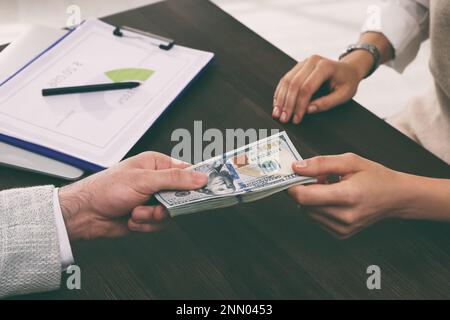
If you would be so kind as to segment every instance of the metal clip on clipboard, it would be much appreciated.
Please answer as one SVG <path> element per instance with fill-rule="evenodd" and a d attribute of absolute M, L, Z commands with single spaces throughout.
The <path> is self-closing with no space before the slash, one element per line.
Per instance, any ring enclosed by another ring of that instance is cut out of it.
<path fill-rule="evenodd" d="M 157 46 L 161 49 L 167 51 L 173 48 L 175 41 L 172 39 L 167 38 L 144 31 L 139 30 L 131 27 L 125 26 L 117 26 L 112 33 L 116 36 L 121 37 L 133 38 L 138 39 L 151 40 L 151 43 Z M 122 31 L 127 31 L 142 36 L 127 35 Z"/>

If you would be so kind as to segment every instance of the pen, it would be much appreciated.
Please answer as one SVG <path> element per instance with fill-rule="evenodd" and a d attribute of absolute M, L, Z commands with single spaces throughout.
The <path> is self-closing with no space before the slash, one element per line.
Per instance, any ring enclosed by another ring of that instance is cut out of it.
<path fill-rule="evenodd" d="M 45 96 L 60 95 L 67 94 L 84 93 L 93 92 L 114 90 L 127 89 L 131 89 L 140 86 L 140 82 L 119 82 L 117 83 L 109 83 L 89 85 L 78 86 L 68 87 L 52 88 L 48 89 L 42 89 L 42 95 Z"/>

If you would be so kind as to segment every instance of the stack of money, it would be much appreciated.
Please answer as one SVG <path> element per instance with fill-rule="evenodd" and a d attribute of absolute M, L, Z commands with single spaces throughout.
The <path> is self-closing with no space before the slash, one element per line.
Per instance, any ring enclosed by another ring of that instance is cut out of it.
<path fill-rule="evenodd" d="M 286 189 L 297 184 L 307 184 L 317 182 L 314 178 L 301 176 L 293 172 L 292 163 L 302 159 L 289 138 L 285 132 L 277 134 L 232 151 L 225 154 L 208 160 L 186 169 L 202 172 L 208 175 L 208 184 L 201 189 L 193 191 L 166 191 L 156 194 L 156 198 L 166 207 L 172 217 L 187 214 L 231 206 L 241 203 L 255 201 Z"/>

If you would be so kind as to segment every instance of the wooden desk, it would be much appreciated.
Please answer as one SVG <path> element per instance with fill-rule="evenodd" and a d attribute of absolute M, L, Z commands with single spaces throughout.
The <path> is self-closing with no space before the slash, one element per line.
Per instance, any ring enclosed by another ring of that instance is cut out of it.
<path fill-rule="evenodd" d="M 217 299 L 373 298 L 450 298 L 450 225 L 424 222 L 385 221 L 345 241 L 335 240 L 308 220 L 286 194 L 281 193 L 256 203 L 174 219 L 169 229 L 161 233 L 145 235 L 136 234 L 123 239 L 73 243 L 74 258 L 82 271 L 82 291 L 70 291 L 63 289 L 50 293 L 34 295 L 25 298 L 88 299 Z M 156 4 L 108 17 L 103 20 L 113 24 L 126 25 L 172 37 L 180 44 L 215 52 L 217 58 L 207 70 L 140 141 L 130 154 L 151 150 L 169 153 L 175 144 L 170 142 L 171 132 L 177 128 L 193 129 L 193 120 L 203 120 L 203 128 L 277 128 L 286 130 L 302 154 L 307 157 L 319 154 L 335 154 L 351 151 L 399 170 L 429 176 L 450 178 L 450 167 L 354 102 L 350 102 L 330 112 L 309 117 L 299 126 L 278 124 L 271 117 L 273 92 L 280 77 L 294 65 L 294 61 L 211 3 L 203 0 L 175 0 Z M 62 181 L 4 168 L 0 172 L 0 189 L 43 184 L 60 185 Z M 369 291 L 366 286 L 366 268 L 373 264 L 380 265 L 382 272 L 382 291 Z"/>

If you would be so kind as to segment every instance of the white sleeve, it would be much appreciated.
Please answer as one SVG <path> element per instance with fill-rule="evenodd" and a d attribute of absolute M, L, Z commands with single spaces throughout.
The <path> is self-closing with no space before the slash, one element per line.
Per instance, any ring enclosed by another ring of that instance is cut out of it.
<path fill-rule="evenodd" d="M 399 72 L 403 72 L 406 67 L 415 59 L 420 48 L 421 43 L 428 38 L 429 30 L 429 0 L 385 0 L 379 5 L 370 6 L 367 13 L 367 18 L 362 28 L 361 32 L 380 32 L 386 36 L 395 50 L 395 59 L 386 64 L 392 67 Z"/>
<path fill-rule="evenodd" d="M 68 267 L 74 263 L 74 261 L 69 239 L 68 236 L 62 213 L 60 206 L 58 190 L 56 187 L 53 194 L 54 211 L 57 229 L 58 236 L 62 270 L 65 271 Z"/>

